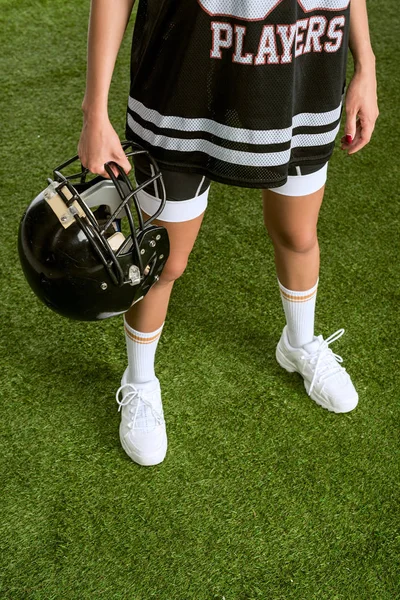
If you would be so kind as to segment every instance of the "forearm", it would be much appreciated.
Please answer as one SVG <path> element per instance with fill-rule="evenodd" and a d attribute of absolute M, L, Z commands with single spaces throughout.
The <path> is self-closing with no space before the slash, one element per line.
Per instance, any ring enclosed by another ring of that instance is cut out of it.
<path fill-rule="evenodd" d="M 86 89 L 81 108 L 86 115 L 90 114 L 101 115 L 107 114 L 108 95 L 114 68 L 119 49 L 130 17 L 135 0 L 119 0 L 110 2 L 110 0 L 91 0 L 88 33 L 87 57 Z"/>
<path fill-rule="evenodd" d="M 375 56 L 372 49 L 369 32 L 368 18 L 367 11 L 366 0 L 351 0 L 350 9 L 350 20 L 349 47 L 353 57 L 355 70 L 360 71 L 366 68 L 370 69 L 371 67 L 375 68 Z"/>

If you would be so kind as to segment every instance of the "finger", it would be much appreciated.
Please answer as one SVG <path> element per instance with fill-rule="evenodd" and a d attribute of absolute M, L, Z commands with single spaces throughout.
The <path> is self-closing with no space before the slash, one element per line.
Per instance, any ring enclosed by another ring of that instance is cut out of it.
<path fill-rule="evenodd" d="M 357 129 L 355 137 L 351 144 L 344 143 L 346 144 L 342 145 L 344 146 L 344 150 L 347 150 L 349 154 L 351 149 L 352 153 L 355 148 L 361 149 L 359 145 L 363 143 L 363 139 L 361 135 L 362 130 L 362 126 L 360 120 L 358 120 L 357 123 Z"/>
<path fill-rule="evenodd" d="M 126 160 L 122 159 L 124 158 L 118 157 L 120 158 L 114 158 L 109 161 L 115 163 L 124 170 L 126 174 L 131 170 L 131 166 L 129 162 L 125 157 Z M 112 164 L 111 163 L 110 167 L 115 176 L 117 177 L 121 176 L 120 171 L 116 165 Z"/>
<path fill-rule="evenodd" d="M 116 178 L 119 176 L 119 170 L 114 165 L 110 165 L 110 167 L 112 171 Z M 108 175 L 107 173 L 107 177 L 110 178 Z M 116 160 L 115 162 L 117 162 Z"/>
<path fill-rule="evenodd" d="M 356 116 L 357 118 L 358 109 L 353 108 L 346 111 L 346 120 L 344 132 L 344 137 L 349 144 L 354 139 L 356 134 L 357 123 Z"/>
<path fill-rule="evenodd" d="M 369 122 L 368 122 L 362 126 L 360 136 L 350 148 L 347 154 L 353 154 L 358 151 L 366 145 L 368 144 L 372 136 L 373 129 L 374 129 L 373 125 Z"/>
<path fill-rule="evenodd" d="M 131 170 L 132 168 L 132 165 L 127 157 L 125 155 L 125 159 L 122 164 L 124 170 L 127 175 Z"/>
<path fill-rule="evenodd" d="M 94 165 L 88 170 L 95 175 L 99 175 L 107 179 L 111 179 L 110 175 L 108 173 L 105 169 L 104 165 Z M 111 166 L 113 172 L 117 177 L 118 173 L 116 171 L 115 167 Z"/>
<path fill-rule="evenodd" d="M 344 135 L 341 139 L 341 149 L 343 150 L 347 150 L 351 147 L 352 147 L 357 143 L 360 138 L 361 124 L 359 118 L 356 122 L 356 131 L 350 142 L 348 135 Z"/>
<path fill-rule="evenodd" d="M 115 162 L 117 162 L 122 168 L 125 172 L 127 174 L 131 171 L 132 167 L 131 163 L 126 155 L 124 150 L 121 144 L 120 145 L 120 151 L 115 156 Z"/>
<path fill-rule="evenodd" d="M 123 155 L 116 158 L 115 161 L 116 162 L 120 165 L 127 175 L 129 173 L 132 168 L 132 166 L 129 160 L 125 154 L 123 154 Z"/>

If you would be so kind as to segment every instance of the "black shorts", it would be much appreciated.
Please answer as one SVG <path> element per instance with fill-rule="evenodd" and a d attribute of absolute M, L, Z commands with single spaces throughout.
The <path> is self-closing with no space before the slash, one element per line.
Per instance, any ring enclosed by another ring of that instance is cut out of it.
<path fill-rule="evenodd" d="M 190 173 L 171 171 L 163 168 L 161 170 L 166 192 L 166 205 L 157 219 L 170 222 L 181 222 L 196 218 L 206 210 L 211 183 L 210 179 L 202 175 Z M 321 188 L 326 183 L 328 162 L 324 162 L 318 165 L 306 166 L 293 166 L 289 168 L 287 181 L 284 185 L 274 188 L 273 191 L 279 194 L 298 196 L 310 194 Z M 142 210 L 149 215 L 155 214 L 160 205 L 161 191 L 155 181 L 138 193 L 138 199 Z M 154 174 L 148 171 L 151 165 L 139 155 L 134 155 L 133 160 L 136 181 L 138 185 L 142 184 Z"/>

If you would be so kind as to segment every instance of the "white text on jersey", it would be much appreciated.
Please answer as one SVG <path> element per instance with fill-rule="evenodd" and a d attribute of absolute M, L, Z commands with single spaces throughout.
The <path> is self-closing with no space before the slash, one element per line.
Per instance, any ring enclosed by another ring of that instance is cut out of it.
<path fill-rule="evenodd" d="M 233 25 L 229 23 L 218 21 L 211 21 L 212 43 L 210 57 L 216 59 L 222 59 L 223 52 L 232 51 L 232 62 L 248 65 L 283 64 L 292 63 L 294 50 L 294 57 L 309 53 L 319 53 L 323 52 L 332 53 L 337 52 L 342 45 L 345 22 L 345 15 L 336 16 L 329 20 L 323 15 L 298 20 L 295 24 L 264 25 L 261 31 L 258 47 L 255 52 L 246 52 L 247 48 L 245 42 L 247 29 L 247 25 Z"/>

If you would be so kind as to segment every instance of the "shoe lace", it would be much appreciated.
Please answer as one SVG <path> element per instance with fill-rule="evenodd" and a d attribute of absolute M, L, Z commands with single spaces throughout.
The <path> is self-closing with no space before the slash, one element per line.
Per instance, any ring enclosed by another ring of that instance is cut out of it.
<path fill-rule="evenodd" d="M 119 406 L 118 411 L 119 413 L 123 406 L 130 404 L 136 408 L 130 422 L 130 428 L 135 428 L 135 423 L 139 416 L 146 417 L 146 408 L 150 409 L 150 412 L 156 421 L 156 425 L 161 425 L 164 421 L 163 417 L 155 408 L 150 400 L 145 396 L 152 392 L 142 389 L 137 389 L 132 383 L 126 383 L 119 387 L 116 393 L 116 400 Z M 125 387 L 129 390 L 120 399 L 119 397 Z M 141 416 L 138 409 L 143 408 L 142 412 Z M 144 429 L 147 427 L 136 427 L 136 429 Z"/>
<path fill-rule="evenodd" d="M 300 359 L 307 360 L 310 364 L 315 365 L 314 373 L 309 390 L 309 394 L 311 394 L 315 382 L 317 378 L 323 382 L 339 372 L 347 371 L 337 363 L 343 363 L 343 358 L 339 355 L 332 352 L 329 345 L 341 337 L 345 330 L 342 328 L 330 335 L 327 339 L 322 341 L 318 349 L 306 356 L 304 354 Z"/>

